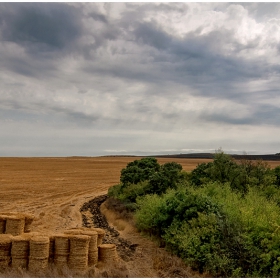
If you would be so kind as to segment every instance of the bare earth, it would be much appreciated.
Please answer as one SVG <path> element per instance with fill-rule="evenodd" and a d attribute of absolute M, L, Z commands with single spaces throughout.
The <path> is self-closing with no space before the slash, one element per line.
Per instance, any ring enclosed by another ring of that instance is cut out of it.
<path fill-rule="evenodd" d="M 83 204 L 97 196 L 107 193 L 108 188 L 113 185 L 119 183 L 120 173 L 121 169 L 125 167 L 127 163 L 140 158 L 132 157 L 79 157 L 57 158 L 7 158 L 1 157 L 0 162 L 0 212 L 6 212 L 13 211 L 34 214 L 36 218 L 32 225 L 32 231 L 50 233 L 57 232 L 61 232 L 65 229 L 82 226 L 82 220 L 80 209 Z M 170 159 L 158 158 L 158 162 L 162 164 L 166 162 L 174 161 L 180 163 L 185 171 L 192 171 L 199 163 L 212 161 L 205 159 Z M 280 165 L 280 162 L 267 162 L 273 167 Z"/>

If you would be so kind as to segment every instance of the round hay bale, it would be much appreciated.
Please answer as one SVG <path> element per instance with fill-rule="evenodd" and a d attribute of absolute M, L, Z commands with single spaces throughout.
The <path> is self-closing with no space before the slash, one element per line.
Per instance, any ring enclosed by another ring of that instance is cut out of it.
<path fill-rule="evenodd" d="M 98 249 L 95 251 L 89 251 L 88 258 L 88 264 L 89 266 L 96 265 L 98 262 Z"/>
<path fill-rule="evenodd" d="M 78 256 L 84 256 L 88 257 L 89 245 L 90 240 L 90 236 L 84 235 L 70 235 L 69 238 L 70 244 L 69 257 Z"/>
<path fill-rule="evenodd" d="M 12 257 L 12 262 L 11 264 L 13 268 L 19 268 L 17 267 L 23 268 L 27 268 L 28 264 L 28 257 L 26 258 L 18 258 Z"/>
<path fill-rule="evenodd" d="M 13 216 L 8 216 L 6 222 L 6 226 L 5 233 L 8 234 L 14 235 L 14 236 L 22 234 L 24 232 L 25 220 L 23 216 L 21 215 L 15 215 Z"/>
<path fill-rule="evenodd" d="M 8 234 L 0 234 L 0 259 L 4 259 L 4 260 L 8 257 L 10 257 L 11 253 L 12 240 L 12 236 Z"/>
<path fill-rule="evenodd" d="M 70 249 L 69 242 L 69 235 L 63 234 L 59 234 L 54 236 L 55 243 L 54 244 L 55 249 L 54 251 L 55 257 L 58 256 L 68 256 L 69 254 L 69 247 Z"/>
<path fill-rule="evenodd" d="M 48 258 L 37 258 L 29 257 L 28 270 L 31 272 L 38 272 L 45 271 L 48 267 Z"/>
<path fill-rule="evenodd" d="M 0 234 L 5 234 L 6 227 L 6 223 L 7 217 L 6 215 L 0 215 Z"/>
<path fill-rule="evenodd" d="M 103 262 L 108 262 L 113 260 L 117 260 L 117 256 L 116 245 L 114 244 L 101 244 L 98 248 L 98 250 L 99 260 Z"/>
<path fill-rule="evenodd" d="M 29 256 L 34 259 L 38 258 L 43 259 L 47 258 L 48 260 L 49 254 L 49 243 L 50 245 L 49 237 L 45 236 L 32 236 L 30 240 L 30 251 Z"/>
<path fill-rule="evenodd" d="M 30 237 L 29 237 L 21 235 L 20 236 L 16 236 L 12 238 L 12 242 L 11 253 L 12 258 L 23 259 L 28 258 L 29 254 L 29 243 Z"/>
<path fill-rule="evenodd" d="M 35 217 L 35 216 L 30 214 L 26 214 L 25 217 L 25 221 L 24 232 L 28 233 L 29 232 L 31 231 L 31 225 Z"/>

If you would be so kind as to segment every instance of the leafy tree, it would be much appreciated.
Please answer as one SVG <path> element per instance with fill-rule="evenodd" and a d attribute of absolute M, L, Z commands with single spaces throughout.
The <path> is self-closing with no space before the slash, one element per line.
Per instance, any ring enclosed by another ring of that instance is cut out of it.
<path fill-rule="evenodd" d="M 176 185 L 180 180 L 183 176 L 181 172 L 183 167 L 179 164 L 175 162 L 169 162 L 171 163 L 166 163 L 161 166 L 159 171 L 153 174 L 150 178 L 149 184 L 149 188 L 148 192 L 151 193 L 161 194 L 165 192 L 168 188 L 175 188 L 176 190 Z"/>
<path fill-rule="evenodd" d="M 204 183 L 210 180 L 210 176 L 209 171 L 213 164 L 214 163 L 210 162 L 208 163 L 204 163 L 198 164 L 198 166 L 193 170 L 192 170 L 190 178 L 191 182 L 196 186 L 200 186 Z"/>

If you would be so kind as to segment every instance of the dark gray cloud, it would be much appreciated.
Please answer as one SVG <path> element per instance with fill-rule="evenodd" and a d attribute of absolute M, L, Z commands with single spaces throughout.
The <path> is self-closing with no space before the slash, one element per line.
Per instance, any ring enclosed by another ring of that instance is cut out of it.
<path fill-rule="evenodd" d="M 2 36 L 3 40 L 14 42 L 21 44 L 27 44 L 28 46 L 37 45 L 43 50 L 56 49 L 61 49 L 75 41 L 80 35 L 82 30 L 80 21 L 81 17 L 79 17 L 79 10 L 67 5 L 59 3 L 20 3 L 14 4 L 0 3 L 0 17 Z"/>

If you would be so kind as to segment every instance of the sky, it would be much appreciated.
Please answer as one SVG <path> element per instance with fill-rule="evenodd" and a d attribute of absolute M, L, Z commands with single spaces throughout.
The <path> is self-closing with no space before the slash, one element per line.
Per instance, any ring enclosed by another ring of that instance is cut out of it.
<path fill-rule="evenodd" d="M 112 155 L 143 155 L 214 152 L 220 148 L 228 153 L 269 154 L 280 153 L 280 3 L 261 3 L 257 2 L 241 3 L 174 2 L 128 3 L 117 2 L 57 3 L 44 3 L 36 2 L 24 3 L 0 2 L 0 156 L 89 156 Z"/>

